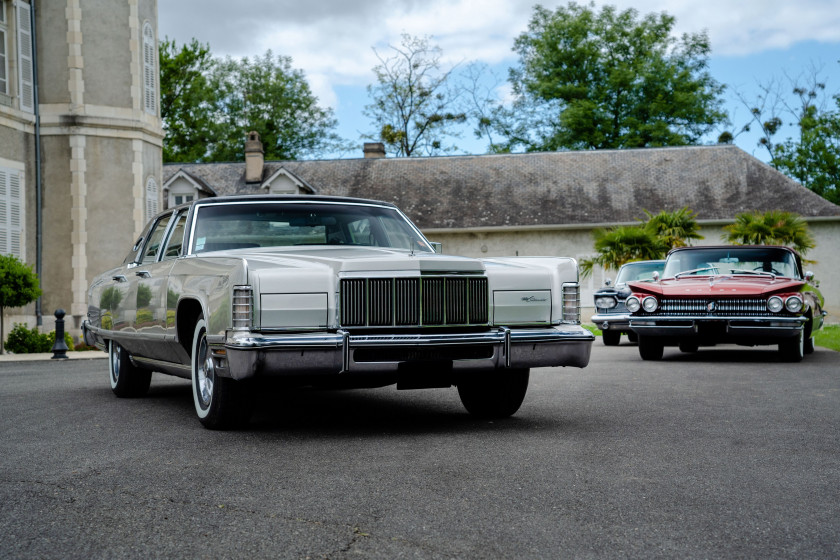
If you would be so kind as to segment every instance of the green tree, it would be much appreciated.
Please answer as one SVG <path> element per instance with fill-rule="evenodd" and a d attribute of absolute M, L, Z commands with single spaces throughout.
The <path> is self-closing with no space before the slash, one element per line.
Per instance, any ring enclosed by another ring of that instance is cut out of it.
<path fill-rule="evenodd" d="M 721 98 L 723 87 L 714 80 L 708 70 L 709 42 L 706 33 L 685 34 L 679 39 L 672 37 L 675 18 L 665 13 L 647 15 L 639 19 L 637 10 L 618 11 L 614 6 L 605 6 L 597 13 L 593 2 L 583 6 L 572 2 L 553 11 L 536 5 L 528 29 L 516 38 L 513 49 L 519 56 L 519 64 L 510 71 L 510 79 L 517 101 L 512 108 L 499 114 L 497 129 L 508 136 L 508 148 L 524 147 L 528 151 L 571 149 L 607 149 L 694 144 L 726 119 Z"/>
<path fill-rule="evenodd" d="M 815 247 L 815 242 L 809 231 L 807 223 L 797 214 L 790 212 L 776 210 L 764 212 L 749 212 L 738 214 L 734 223 L 724 227 L 726 233 L 721 237 L 728 242 L 736 244 L 783 245 L 792 247 L 804 256 L 810 249 Z"/>
<path fill-rule="evenodd" d="M 840 206 L 840 94 L 835 99 L 838 110 L 819 112 L 815 106 L 807 107 L 798 122 L 799 130 L 799 138 L 790 138 L 776 146 L 773 152 L 773 162 L 777 168 L 824 198 Z"/>
<path fill-rule="evenodd" d="M 163 147 L 163 162 L 192 162 L 205 161 L 208 155 L 207 148 L 213 141 L 216 135 L 216 123 L 213 118 L 216 102 L 216 95 L 209 85 L 207 76 L 214 63 L 210 53 L 209 45 L 203 45 L 194 39 L 189 43 L 178 47 L 174 41 L 167 38 L 159 44 L 160 74 L 161 115 L 165 136 Z"/>
<path fill-rule="evenodd" d="M 269 50 L 263 56 L 236 60 L 229 57 L 214 64 L 209 77 L 210 86 L 217 96 L 215 118 L 219 127 L 208 157 L 209 161 L 244 161 L 244 139 L 248 131 L 253 130 L 258 132 L 262 141 L 266 159 L 297 159 L 316 156 L 340 147 L 341 140 L 333 130 L 337 124 L 331 108 L 321 108 L 302 71 L 294 69 L 290 57 L 276 56 Z"/>
<path fill-rule="evenodd" d="M 458 94 L 456 89 L 450 87 L 451 71 L 441 71 L 441 52 L 439 47 L 430 45 L 428 37 L 414 37 L 403 33 L 400 46 L 389 46 L 395 55 L 385 58 L 373 49 L 380 63 L 373 68 L 377 84 L 368 85 L 367 92 L 373 103 L 366 105 L 363 114 L 370 119 L 377 133 L 365 135 L 368 139 L 380 140 L 393 155 L 407 157 L 433 154 L 453 150 L 452 146 L 443 146 L 447 137 L 457 136 L 450 125 L 466 122 L 466 114 L 458 109 Z"/>
<path fill-rule="evenodd" d="M 755 131 L 759 133 L 758 145 L 766 151 L 771 165 L 833 203 L 840 204 L 840 92 L 830 95 L 826 90 L 826 83 L 820 76 L 821 68 L 812 66 L 795 78 L 773 79 L 764 84 L 758 84 L 760 92 L 752 101 L 739 94 L 740 101 L 749 111 L 750 119 L 733 137 L 745 132 Z M 784 123 L 791 123 L 796 133 L 782 140 L 778 139 L 781 132 L 788 130 Z"/>
<path fill-rule="evenodd" d="M 38 276 L 31 268 L 12 255 L 0 255 L 0 354 L 4 353 L 3 344 L 5 337 L 3 326 L 4 312 L 6 308 L 20 307 L 37 299 L 41 294 Z"/>

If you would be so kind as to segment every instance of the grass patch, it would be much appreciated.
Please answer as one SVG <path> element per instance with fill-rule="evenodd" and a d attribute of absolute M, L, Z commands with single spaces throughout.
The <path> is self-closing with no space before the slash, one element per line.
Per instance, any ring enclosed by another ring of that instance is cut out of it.
<path fill-rule="evenodd" d="M 583 323 L 581 326 L 586 329 L 593 333 L 596 337 L 601 336 L 602 332 L 601 330 L 600 330 L 592 324 L 588 324 Z"/>
<path fill-rule="evenodd" d="M 817 332 L 814 338 L 816 345 L 836 351 L 840 351 L 840 325 L 827 325 Z"/>

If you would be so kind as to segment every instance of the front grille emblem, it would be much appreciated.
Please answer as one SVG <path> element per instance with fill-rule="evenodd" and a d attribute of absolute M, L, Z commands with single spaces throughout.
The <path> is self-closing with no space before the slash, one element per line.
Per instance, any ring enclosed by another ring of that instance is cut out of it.
<path fill-rule="evenodd" d="M 713 301 L 709 301 L 706 306 L 707 310 L 709 313 L 713 313 L 715 310 L 715 302 Z"/>

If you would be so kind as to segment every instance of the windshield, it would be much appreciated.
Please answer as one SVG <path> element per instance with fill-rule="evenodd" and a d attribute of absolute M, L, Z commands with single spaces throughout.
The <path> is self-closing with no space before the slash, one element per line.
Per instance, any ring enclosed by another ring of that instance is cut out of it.
<path fill-rule="evenodd" d="M 684 272 L 681 276 L 694 275 L 742 274 L 769 274 L 794 278 L 799 277 L 794 254 L 786 249 L 768 247 L 750 248 L 725 247 L 723 248 L 697 248 L 673 252 L 668 258 L 663 275 L 668 278 Z"/>
<path fill-rule="evenodd" d="M 651 281 L 653 272 L 658 271 L 661 275 L 664 265 L 664 261 L 639 261 L 641 262 L 628 263 L 622 266 L 619 271 L 616 280 L 616 284 L 623 284 L 634 281 Z"/>
<path fill-rule="evenodd" d="M 195 216 L 191 249 L 193 253 L 259 247 L 283 247 L 305 245 L 348 245 L 396 248 L 426 252 L 433 252 L 432 248 L 416 228 L 397 209 L 378 206 L 342 203 L 309 203 L 267 202 L 263 201 L 205 205 L 199 206 Z"/>

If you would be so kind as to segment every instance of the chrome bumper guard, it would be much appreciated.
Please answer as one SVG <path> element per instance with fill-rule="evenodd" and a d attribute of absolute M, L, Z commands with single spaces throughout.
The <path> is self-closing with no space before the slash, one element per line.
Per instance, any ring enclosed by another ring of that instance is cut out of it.
<path fill-rule="evenodd" d="M 348 332 L 276 335 L 234 331 L 229 331 L 223 344 L 228 364 L 226 373 L 235 380 L 258 376 L 373 373 L 397 372 L 404 363 L 451 363 L 454 370 L 547 367 L 561 366 L 584 367 L 588 364 L 594 335 L 578 325 L 559 325 L 545 328 L 505 328 L 479 333 L 352 335 Z"/>
<path fill-rule="evenodd" d="M 629 314 L 625 313 L 616 313 L 614 314 L 596 314 L 592 316 L 590 320 L 601 330 L 629 330 L 630 320 Z"/>

